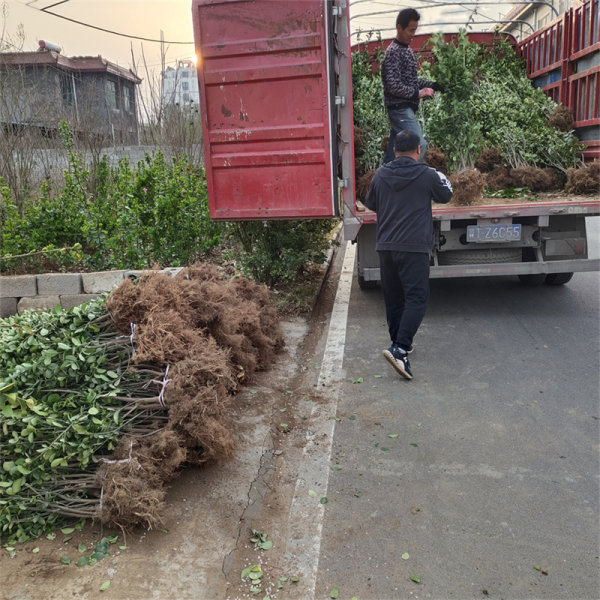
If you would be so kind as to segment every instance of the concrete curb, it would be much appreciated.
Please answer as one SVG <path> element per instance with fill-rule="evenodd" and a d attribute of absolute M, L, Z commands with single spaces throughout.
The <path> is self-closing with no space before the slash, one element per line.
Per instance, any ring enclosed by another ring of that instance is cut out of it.
<path fill-rule="evenodd" d="M 33 275 L 0 276 L 0 318 L 5 318 L 17 314 L 21 314 L 27 310 L 49 310 L 59 305 L 66 309 L 94 300 L 100 295 L 111 291 L 120 285 L 126 278 L 135 278 L 148 274 L 156 273 L 165 274 L 173 277 L 180 272 L 181 268 L 170 267 L 160 270 L 121 270 L 87 273 L 49 273 Z"/>

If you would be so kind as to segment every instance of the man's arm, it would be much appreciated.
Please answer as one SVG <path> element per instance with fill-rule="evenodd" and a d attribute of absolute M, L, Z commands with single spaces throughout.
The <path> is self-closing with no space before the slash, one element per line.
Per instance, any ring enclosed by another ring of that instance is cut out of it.
<path fill-rule="evenodd" d="M 377 177 L 376 173 L 370 184 L 366 197 L 363 202 L 366 207 L 372 211 L 376 212 L 377 203 L 376 202 L 376 196 L 375 185 Z"/>
<path fill-rule="evenodd" d="M 452 199 L 453 191 L 452 186 L 450 182 L 444 174 L 432 168 L 433 173 L 432 198 L 434 202 L 442 204 L 448 203 Z"/>

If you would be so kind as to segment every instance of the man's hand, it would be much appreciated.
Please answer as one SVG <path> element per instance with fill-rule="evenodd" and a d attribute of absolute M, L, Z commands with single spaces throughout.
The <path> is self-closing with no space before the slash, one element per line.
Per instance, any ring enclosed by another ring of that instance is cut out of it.
<path fill-rule="evenodd" d="M 419 90 L 419 98 L 429 97 L 433 97 L 434 93 L 433 89 L 429 87 L 426 87 Z"/>

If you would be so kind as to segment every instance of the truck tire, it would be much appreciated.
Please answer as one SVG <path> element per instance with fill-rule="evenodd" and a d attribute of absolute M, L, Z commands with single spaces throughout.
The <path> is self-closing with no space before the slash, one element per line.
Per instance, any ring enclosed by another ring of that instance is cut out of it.
<path fill-rule="evenodd" d="M 359 274 L 358 277 L 358 284 L 360 289 L 363 290 L 373 289 L 377 287 L 377 281 L 373 280 L 365 280 L 363 276 Z"/>
<path fill-rule="evenodd" d="M 543 274 L 522 274 L 518 275 L 519 280 L 522 284 L 530 286 L 538 286 L 544 284 L 546 280 L 546 275 L 542 273 Z"/>
<path fill-rule="evenodd" d="M 522 252 L 520 248 L 495 248 L 493 249 L 469 250 L 452 250 L 445 252 L 438 252 L 438 263 L 442 265 L 488 264 L 501 263 L 521 262 L 522 258 Z"/>
<path fill-rule="evenodd" d="M 554 286 L 563 285 L 569 282 L 572 278 L 574 274 L 572 271 L 567 273 L 554 273 L 548 274 L 545 278 L 545 284 Z"/>

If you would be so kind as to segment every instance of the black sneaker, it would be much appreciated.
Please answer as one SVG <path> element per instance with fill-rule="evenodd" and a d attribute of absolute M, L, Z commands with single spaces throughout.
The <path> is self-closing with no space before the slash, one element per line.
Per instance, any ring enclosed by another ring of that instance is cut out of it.
<path fill-rule="evenodd" d="M 409 359 L 407 354 L 402 352 L 397 345 L 392 345 L 389 349 L 383 352 L 384 356 L 396 370 L 400 374 L 407 379 L 411 380 L 413 376 L 411 371 Z"/>

